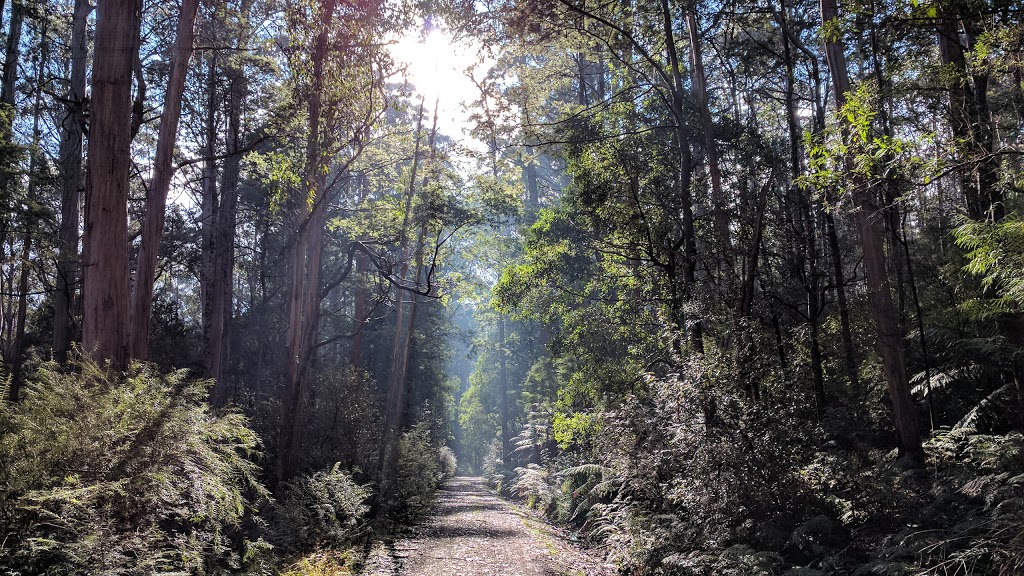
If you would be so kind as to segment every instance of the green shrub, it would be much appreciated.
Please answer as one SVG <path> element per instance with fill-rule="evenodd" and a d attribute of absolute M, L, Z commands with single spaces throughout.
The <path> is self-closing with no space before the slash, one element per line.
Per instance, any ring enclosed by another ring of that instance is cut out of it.
<path fill-rule="evenodd" d="M 281 576 L 349 576 L 357 572 L 358 563 L 354 557 L 356 555 L 351 551 L 319 551 L 302 558 L 282 572 Z"/>
<path fill-rule="evenodd" d="M 438 449 L 431 445 L 429 428 L 422 422 L 404 434 L 400 440 L 396 495 L 397 505 L 394 509 L 399 518 L 412 519 L 427 512 L 434 503 L 437 488 L 440 481 Z"/>
<path fill-rule="evenodd" d="M 88 361 L 79 361 L 69 373 L 47 364 L 30 379 L 23 402 L 0 410 L 0 568 L 15 573 L 135 574 L 157 572 L 211 573 L 221 568 L 239 569 L 245 554 L 237 549 L 258 550 L 259 543 L 231 541 L 243 519 L 253 511 L 252 502 L 267 493 L 256 479 L 259 439 L 239 413 L 212 414 L 205 401 L 209 382 L 189 380 L 182 371 L 164 375 L 147 365 L 133 365 L 126 374 L 113 374 Z"/>
<path fill-rule="evenodd" d="M 458 463 L 454 451 L 450 448 L 446 446 L 442 446 L 438 451 L 438 465 L 439 481 L 443 482 L 450 479 L 456 475 L 458 468 Z"/>
<path fill-rule="evenodd" d="M 288 549 L 340 548 L 352 543 L 364 528 L 363 521 L 369 509 L 365 501 L 371 492 L 365 487 L 357 484 L 347 472 L 341 470 L 339 464 L 335 464 L 331 469 L 317 472 L 310 476 L 301 476 L 282 485 L 279 491 L 279 502 L 273 508 L 273 524 L 271 528 L 276 545 Z"/>

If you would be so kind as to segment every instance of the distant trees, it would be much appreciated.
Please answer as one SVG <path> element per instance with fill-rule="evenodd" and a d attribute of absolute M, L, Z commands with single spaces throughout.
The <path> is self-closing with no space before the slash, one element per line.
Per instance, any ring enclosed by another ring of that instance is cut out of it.
<path fill-rule="evenodd" d="M 414 349 L 420 322 L 437 322 L 436 313 L 410 314 L 403 291 L 413 290 L 428 300 L 438 297 L 446 241 L 476 219 L 451 193 L 456 180 L 442 168 L 445 144 L 431 145 L 429 178 L 415 175 L 416 201 L 403 207 L 411 160 L 406 87 L 398 84 L 385 37 L 411 24 L 412 14 L 384 2 L 352 7 L 329 1 L 312 7 L 287 5 L 285 21 L 274 20 L 275 6 L 256 0 L 206 6 L 189 0 L 174 6 L 100 2 L 93 31 L 88 3 L 78 2 L 65 22 L 52 18 L 54 3 L 38 0 L 11 4 L 5 43 L 3 102 L 2 246 L 0 343 L 12 383 L 3 390 L 13 401 L 21 397 L 22 365 L 49 358 L 68 363 L 76 340 L 86 354 L 118 371 L 134 360 L 152 359 L 164 367 L 190 367 L 215 378 L 210 400 L 219 407 L 233 402 L 255 411 L 270 398 L 281 418 L 261 418 L 279 463 L 274 479 L 285 480 L 320 462 L 321 452 L 303 446 L 308 424 L 302 405 L 315 399 L 310 383 L 351 369 L 324 358 L 358 358 L 355 380 L 359 393 L 385 404 L 388 370 L 378 370 L 394 325 L 405 333 L 403 381 L 415 372 L 425 382 L 414 398 L 394 399 L 388 413 L 403 414 L 411 401 L 436 403 L 448 381 L 441 371 L 426 369 L 445 358 L 417 358 Z M 392 445 L 422 416 L 415 412 L 395 423 Z M 362 468 L 377 467 L 379 454 L 360 454 Z M 437 447 L 448 438 L 440 431 L 430 439 Z M 403 218 L 411 232 L 396 233 Z"/>
<path fill-rule="evenodd" d="M 901 454 L 922 461 L 923 453 L 908 379 L 903 339 L 899 326 L 899 321 L 892 295 L 883 243 L 885 234 L 881 211 L 875 205 L 878 194 L 865 178 L 858 176 L 854 168 L 855 160 L 852 155 L 856 149 L 850 127 L 844 124 L 841 130 L 849 151 L 842 159 L 851 182 L 851 192 L 855 208 L 854 217 L 858 227 L 868 293 L 876 334 L 876 347 L 882 359 L 883 371 L 887 382 L 898 439 L 898 444 Z M 834 0 L 823 0 L 821 5 L 826 57 L 832 78 L 836 107 L 847 117 L 852 115 L 847 106 L 851 88 L 840 28 L 838 10 Z"/>

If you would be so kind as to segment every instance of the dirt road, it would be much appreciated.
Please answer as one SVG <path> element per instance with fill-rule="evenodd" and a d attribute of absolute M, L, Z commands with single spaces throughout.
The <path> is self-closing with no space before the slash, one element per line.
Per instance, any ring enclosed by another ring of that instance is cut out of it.
<path fill-rule="evenodd" d="M 554 529 L 527 512 L 507 503 L 485 487 L 481 478 L 454 478 L 442 491 L 436 511 L 411 537 L 396 542 L 390 550 L 379 549 L 371 559 L 371 569 L 367 571 L 375 576 L 610 576 L 615 571 L 569 544 Z"/>

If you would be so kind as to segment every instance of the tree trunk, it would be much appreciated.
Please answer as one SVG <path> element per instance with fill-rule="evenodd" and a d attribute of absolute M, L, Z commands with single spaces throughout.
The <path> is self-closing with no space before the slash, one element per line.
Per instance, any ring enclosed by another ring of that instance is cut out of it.
<path fill-rule="evenodd" d="M 831 211 L 824 208 L 821 201 L 816 201 L 813 208 L 822 215 L 825 229 L 824 233 L 832 263 L 832 271 L 840 320 L 840 331 L 844 354 L 844 364 L 851 387 L 858 396 L 862 396 L 860 383 L 857 373 L 857 362 L 849 316 L 849 310 L 846 295 L 842 258 L 833 215 Z M 810 62 L 814 126 L 814 134 L 821 134 L 825 127 L 825 118 L 824 101 L 818 55 L 807 48 L 789 29 L 785 22 L 788 17 L 787 8 L 783 5 L 783 31 L 786 37 L 786 47 L 790 43 L 803 53 Z M 828 201 L 828 190 L 822 190 L 826 204 Z"/>
<path fill-rule="evenodd" d="M 365 284 L 365 275 L 367 266 L 363 252 L 357 252 L 355 256 L 354 269 L 355 277 L 353 319 L 353 335 L 350 350 L 350 362 L 353 367 L 360 370 L 363 368 L 363 337 L 365 325 L 368 316 L 366 303 L 367 299 L 367 290 Z"/>
<path fill-rule="evenodd" d="M 364 329 L 370 313 L 367 306 L 368 294 L 366 273 L 369 269 L 366 253 L 357 249 L 354 254 L 354 271 L 355 275 L 354 290 L 353 324 L 352 339 L 350 351 L 350 360 L 353 367 L 357 370 L 362 370 L 364 362 L 363 355 L 363 345 Z M 368 192 L 368 180 L 366 174 L 361 172 L 358 179 L 358 194 L 357 205 L 361 206 L 366 200 Z"/>
<path fill-rule="evenodd" d="M 400 437 L 406 396 L 408 387 L 407 374 L 418 302 L 415 292 L 411 292 L 407 311 L 402 301 L 406 292 L 399 290 L 396 297 L 397 302 L 395 335 L 385 412 L 385 424 L 381 455 L 379 505 L 382 513 L 387 514 L 394 493 L 398 467 Z M 412 202 L 416 192 L 416 182 L 418 163 L 420 135 L 422 127 L 423 104 L 421 99 L 420 113 L 416 134 L 416 143 L 411 171 L 409 191 L 407 195 L 400 242 L 402 258 L 400 284 L 406 285 L 409 259 L 415 257 L 417 261 L 414 278 L 418 289 L 422 268 L 422 253 L 426 230 L 426 218 L 421 218 L 421 224 L 412 252 L 407 249 L 406 230 L 413 210 L 419 210 Z M 437 128 L 437 102 L 435 102 L 433 125 L 428 141 L 428 148 L 433 158 Z M 429 177 L 425 176 L 419 187 L 421 195 L 429 183 Z"/>
<path fill-rule="evenodd" d="M 59 178 L 61 185 L 61 216 L 58 240 L 58 254 L 54 317 L 53 358 L 59 363 L 65 363 L 74 333 L 73 313 L 79 273 L 79 258 L 78 251 L 82 181 L 82 153 L 84 118 L 84 103 L 86 83 L 86 66 L 88 57 L 87 40 L 87 21 L 91 7 L 88 0 L 75 0 L 72 24 L 70 66 L 71 72 L 64 117 L 60 126 L 61 134 L 59 166 Z"/>
<path fill-rule="evenodd" d="M 805 318 L 810 334 L 810 349 L 813 389 L 819 414 L 825 404 L 824 374 L 819 334 L 820 330 L 819 323 L 822 309 L 819 296 L 818 255 L 816 229 L 812 207 L 818 208 L 811 192 L 803 189 L 797 185 L 797 178 L 803 174 L 802 138 L 796 104 L 797 95 L 796 90 L 795 56 L 793 52 L 788 23 L 788 9 L 784 1 L 779 16 L 779 24 L 784 28 L 783 41 L 783 51 L 786 74 L 786 87 L 785 100 L 787 124 L 789 135 L 790 169 L 791 173 L 789 199 L 798 212 L 793 218 L 796 235 L 803 240 L 803 249 L 794 253 L 803 257 L 804 261 L 799 266 L 805 273 L 804 288 L 806 292 L 807 313 Z"/>
<path fill-rule="evenodd" d="M 215 320 L 214 308 L 216 299 L 215 276 L 217 245 L 216 224 L 218 216 L 218 200 L 217 165 L 214 157 L 217 149 L 217 108 L 220 94 L 217 88 L 218 57 L 216 52 L 212 52 L 207 59 L 206 102 L 204 133 L 205 141 L 204 151 L 205 157 L 202 163 L 201 176 L 201 237 L 200 276 L 201 320 L 203 332 L 203 357 L 205 374 L 209 375 L 211 371 L 213 343 L 219 340 L 219 324 Z"/>
<path fill-rule="evenodd" d="M 707 91 L 701 44 L 700 32 L 696 17 L 696 1 L 691 0 L 685 15 L 690 42 L 691 79 L 704 138 L 712 190 L 712 202 L 717 238 L 722 252 L 721 259 L 726 265 L 726 287 L 734 283 L 732 259 L 733 258 L 728 201 L 723 190 L 719 153 L 715 137 L 715 131 L 710 110 L 709 97 Z"/>
<path fill-rule="evenodd" d="M 19 291 L 16 330 L 12 353 L 13 369 L 10 391 L 10 400 L 17 401 L 21 384 L 27 323 L 27 314 L 29 283 L 29 277 L 32 269 L 30 260 L 33 237 L 36 232 L 37 222 L 36 210 L 33 205 L 38 194 L 39 168 L 41 132 L 40 120 L 42 112 L 42 88 L 44 84 L 44 63 L 48 62 L 50 44 L 47 36 L 48 24 L 44 19 L 40 31 L 40 58 L 35 81 L 36 86 L 33 109 L 32 142 L 28 175 L 28 193 L 29 205 L 26 217 L 20 264 Z"/>
<path fill-rule="evenodd" d="M 208 375 L 216 381 L 213 397 L 215 404 L 223 405 L 229 397 L 225 373 L 229 356 L 234 296 L 234 248 L 237 218 L 238 183 L 244 145 L 241 134 L 241 108 L 247 92 L 247 81 L 242 68 L 238 66 L 231 69 L 228 96 L 228 131 L 226 145 L 228 155 L 224 164 L 221 186 L 220 203 L 217 212 L 213 287 L 214 295 L 212 311 L 213 330 L 207 342 L 211 349 L 209 354 Z"/>
<path fill-rule="evenodd" d="M 686 121 L 683 108 L 683 98 L 684 90 L 680 65 L 672 27 L 672 17 L 667 0 L 662 0 L 662 11 L 666 49 L 671 70 L 672 86 L 672 110 L 675 127 L 674 134 L 679 156 L 679 178 L 678 182 L 680 203 L 683 258 L 682 274 L 683 298 L 692 299 L 696 280 L 696 270 L 697 258 L 692 193 L 692 160 L 690 148 L 690 133 Z M 704 354 L 702 323 L 700 317 L 686 319 L 685 323 L 681 318 L 673 318 L 676 322 L 685 325 L 691 349 L 698 354 Z"/>
<path fill-rule="evenodd" d="M 83 347 L 96 361 L 110 360 L 115 368 L 125 368 L 129 355 L 129 283 L 127 213 L 131 159 L 131 85 L 135 30 L 141 0 L 98 0 L 96 9 L 95 52 L 92 74 L 91 122 L 85 210 L 83 312 Z"/>
<path fill-rule="evenodd" d="M 508 464 L 508 459 L 512 453 L 508 395 L 508 382 L 506 348 L 505 329 L 505 316 L 499 316 L 499 327 L 498 349 L 499 357 L 499 405 L 501 424 L 502 461 Z"/>
<path fill-rule="evenodd" d="M 903 338 L 898 329 L 898 319 L 891 292 L 884 251 L 883 213 L 874 205 L 870 183 L 858 180 L 853 183 L 853 197 L 856 209 L 855 218 L 859 231 L 869 295 L 877 340 L 876 346 L 881 358 L 891 401 L 900 455 L 923 462 L 923 452 L 905 365 Z M 845 104 L 850 85 L 843 45 L 840 37 L 826 36 L 825 43 L 827 61 L 832 74 L 834 92 L 837 108 L 841 109 Z M 822 21 L 827 30 L 838 22 L 838 12 L 835 0 L 821 0 Z M 853 175 L 852 157 L 846 156 L 847 172 Z M 849 140 L 848 127 L 844 124 L 844 139 Z"/>
<path fill-rule="evenodd" d="M 982 73 L 973 77 L 973 85 L 968 80 L 968 68 L 959 28 L 959 14 L 939 14 L 936 23 L 940 61 L 948 69 L 950 81 L 948 86 L 949 122 L 959 156 L 956 160 L 968 167 L 959 170 L 961 186 L 969 217 L 975 220 L 993 219 L 998 221 L 1005 213 L 1002 195 L 996 183 L 998 179 L 996 159 L 992 155 L 992 135 L 987 103 L 988 77 Z M 968 18 L 965 22 L 965 32 L 970 40 L 971 32 Z"/>
<path fill-rule="evenodd" d="M 0 240 L 0 266 L 5 262 L 4 250 L 6 246 L 14 203 L 13 198 L 17 160 L 14 154 L 13 123 L 17 114 L 16 103 L 16 85 L 20 52 L 21 35 L 25 11 L 24 0 L 18 0 L 12 3 L 7 41 L 0 85 L 0 123 L 0 142 L 7 150 L 6 165 L 0 168 Z M 0 317 L 9 324 L 4 327 L 9 333 L 13 326 L 12 309 L 2 310 Z M 15 257 L 12 246 L 11 259 Z"/>
<path fill-rule="evenodd" d="M 132 356 L 143 361 L 148 357 L 149 331 L 158 253 L 164 224 L 167 197 L 174 171 L 172 163 L 181 109 L 182 98 L 193 42 L 194 26 L 199 0 L 182 0 L 175 41 L 171 54 L 169 78 L 164 97 L 163 109 L 156 146 L 153 174 L 146 204 L 132 298 Z"/>
<path fill-rule="evenodd" d="M 308 322 L 312 322 L 314 318 L 303 318 L 312 306 L 318 306 L 317 296 L 320 246 L 313 246 L 310 241 L 320 237 L 315 232 L 317 216 L 325 207 L 323 202 L 324 180 L 323 160 L 320 140 L 324 69 L 330 25 L 333 18 L 335 0 L 324 0 L 319 7 L 319 27 L 311 55 L 313 67 L 311 83 L 307 105 L 308 125 L 303 186 L 297 187 L 295 197 L 297 234 L 292 254 L 292 285 L 289 301 L 288 327 L 286 337 L 286 382 L 282 399 L 276 475 L 278 483 L 288 480 L 296 472 L 302 458 L 300 449 L 304 374 L 307 352 L 303 347 Z M 307 302 L 311 296 L 314 302 Z"/>
<path fill-rule="evenodd" d="M 10 402 L 17 402 L 20 396 L 24 343 L 26 328 L 28 289 L 32 235 L 31 226 L 25 232 L 22 244 L 18 288 L 18 301 L 15 331 L 9 355 L 13 368 L 8 392 Z"/>

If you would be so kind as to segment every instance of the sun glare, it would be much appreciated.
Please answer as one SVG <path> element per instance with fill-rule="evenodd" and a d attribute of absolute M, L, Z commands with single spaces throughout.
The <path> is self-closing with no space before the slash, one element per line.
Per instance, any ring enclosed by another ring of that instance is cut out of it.
<path fill-rule="evenodd" d="M 409 31 L 392 46 L 391 52 L 396 61 L 406 65 L 406 77 L 416 93 L 424 97 L 429 109 L 437 98 L 439 110 L 439 130 L 452 136 L 459 136 L 468 126 L 468 114 L 464 107 L 477 99 L 477 89 L 465 73 L 468 67 L 478 62 L 478 50 L 469 42 L 455 41 L 445 29 L 435 28 L 424 37 L 419 31 Z"/>

